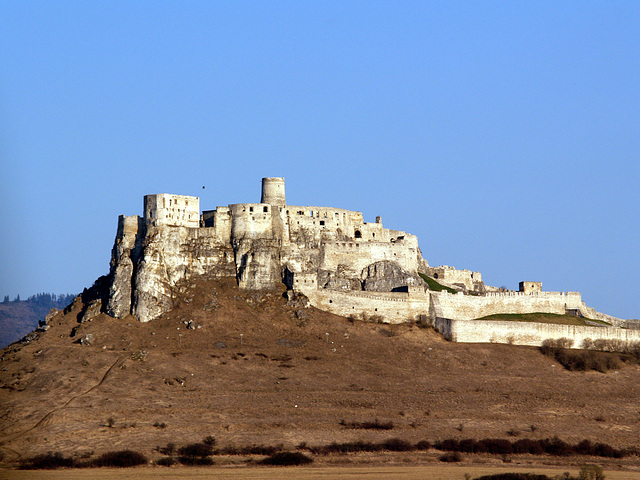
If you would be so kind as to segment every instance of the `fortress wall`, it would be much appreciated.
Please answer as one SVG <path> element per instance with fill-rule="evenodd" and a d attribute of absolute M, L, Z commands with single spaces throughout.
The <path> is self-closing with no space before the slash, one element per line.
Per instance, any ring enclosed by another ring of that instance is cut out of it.
<path fill-rule="evenodd" d="M 597 311 L 593 308 L 588 306 L 583 302 L 580 310 L 583 316 L 590 319 L 598 320 L 603 321 L 609 323 L 614 326 L 619 327 L 625 325 L 625 320 L 602 313 Z"/>
<path fill-rule="evenodd" d="M 317 308 L 345 317 L 354 316 L 362 318 L 366 320 L 376 316 L 382 317 L 382 321 L 386 323 L 401 323 L 415 320 L 419 314 L 427 314 L 429 310 L 429 298 L 411 299 L 407 293 L 391 293 L 363 292 L 328 290 L 323 289 L 317 290 L 303 291 L 309 299 L 311 304 Z"/>
<path fill-rule="evenodd" d="M 436 329 L 444 335 L 448 340 L 464 343 L 495 343 L 540 346 L 544 340 L 549 339 L 569 338 L 574 340 L 573 348 L 581 348 L 585 339 L 596 340 L 617 340 L 628 343 L 640 342 L 640 331 L 616 328 L 548 324 L 532 322 L 519 322 L 472 320 L 472 321 L 444 319 L 438 318 L 435 323 Z"/>
<path fill-rule="evenodd" d="M 321 268 L 327 270 L 337 270 L 339 264 L 348 265 L 359 275 L 364 268 L 373 263 L 380 261 L 387 260 L 396 262 L 405 270 L 411 273 L 416 272 L 418 267 L 417 260 L 418 253 L 416 249 L 399 242 L 394 243 L 351 241 L 344 242 L 328 242 L 324 244 L 324 252 L 321 264 Z"/>
<path fill-rule="evenodd" d="M 470 320 L 496 314 L 550 313 L 565 314 L 565 308 L 576 309 L 582 304 L 580 294 L 576 292 L 542 292 L 528 295 L 518 292 L 490 293 L 485 296 L 476 296 L 457 294 L 451 294 L 447 292 L 436 293 L 444 317 L 460 320 Z"/>
<path fill-rule="evenodd" d="M 216 210 L 211 210 L 203 211 L 201 217 L 201 228 L 206 229 L 212 228 L 219 241 L 224 242 L 230 242 L 231 236 L 231 226 L 232 222 L 231 211 L 229 207 L 218 206 Z"/>
<path fill-rule="evenodd" d="M 238 204 L 230 205 L 231 215 L 231 235 L 233 239 L 252 238 L 272 238 L 273 223 L 272 220 L 272 205 L 259 204 Z"/>

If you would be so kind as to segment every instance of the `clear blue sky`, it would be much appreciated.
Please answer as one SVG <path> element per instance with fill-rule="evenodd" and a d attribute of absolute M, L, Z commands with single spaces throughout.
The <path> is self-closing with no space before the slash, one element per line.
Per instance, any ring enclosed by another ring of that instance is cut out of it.
<path fill-rule="evenodd" d="M 341 207 L 362 211 L 368 222 L 381 214 L 385 226 L 417 234 L 423 254 L 432 265 L 444 264 L 481 271 L 487 284 L 516 288 L 519 280 L 542 281 L 544 290 L 581 291 L 588 306 L 622 318 L 640 318 L 639 272 L 640 154 L 640 1 L 551 1 L 531 2 L 377 2 L 373 1 L 307 2 L 109 2 L 0 1 L 0 232 L 0 295 L 77 292 L 107 272 L 119 214 L 141 214 L 143 194 L 164 192 L 201 196 L 201 208 L 259 200 L 261 176 L 286 176 L 288 203 Z"/>

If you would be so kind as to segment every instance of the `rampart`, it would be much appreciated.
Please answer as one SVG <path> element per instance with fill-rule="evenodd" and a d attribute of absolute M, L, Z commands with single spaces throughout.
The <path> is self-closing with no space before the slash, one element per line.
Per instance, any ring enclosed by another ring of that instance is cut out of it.
<path fill-rule="evenodd" d="M 308 296 L 311 304 L 322 310 L 346 317 L 354 317 L 364 320 L 377 319 L 386 323 L 401 323 L 409 321 L 415 321 L 419 315 L 429 313 L 429 295 L 427 294 L 417 297 L 406 292 L 376 292 L 346 291 L 322 289 L 309 290 Z"/>
<path fill-rule="evenodd" d="M 640 331 L 611 327 L 602 327 L 567 325 L 530 322 L 521 322 L 478 320 L 465 321 L 442 318 L 437 318 L 435 322 L 435 328 L 447 339 L 454 342 L 467 343 L 497 343 L 536 346 L 541 346 L 543 341 L 547 339 L 553 339 L 568 338 L 574 341 L 573 348 L 582 348 L 585 340 L 615 340 L 630 344 L 640 342 Z"/>
<path fill-rule="evenodd" d="M 544 313 L 565 314 L 567 309 L 578 310 L 582 307 L 581 295 L 577 292 L 541 292 L 530 294 L 526 294 L 519 292 L 510 292 L 490 293 L 480 296 L 453 294 L 444 291 L 437 294 L 437 300 L 445 318 L 454 318 L 458 320 L 472 320 L 490 315 L 515 313 L 522 314 L 544 312 Z"/>

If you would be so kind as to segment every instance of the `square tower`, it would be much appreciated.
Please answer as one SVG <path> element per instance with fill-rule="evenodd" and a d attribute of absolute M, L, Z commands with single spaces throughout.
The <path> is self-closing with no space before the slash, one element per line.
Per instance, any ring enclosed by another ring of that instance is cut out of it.
<path fill-rule="evenodd" d="M 521 292 L 525 294 L 537 293 L 542 291 L 541 282 L 520 281 L 519 286 L 519 292 Z"/>
<path fill-rule="evenodd" d="M 199 211 L 199 197 L 169 194 L 154 194 L 144 196 L 144 218 L 146 223 L 155 226 L 178 226 L 183 227 L 198 228 L 200 224 Z"/>

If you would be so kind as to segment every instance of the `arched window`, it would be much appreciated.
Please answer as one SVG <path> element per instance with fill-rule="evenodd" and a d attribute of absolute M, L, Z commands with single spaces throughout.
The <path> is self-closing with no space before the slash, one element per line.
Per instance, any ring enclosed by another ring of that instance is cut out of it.
<path fill-rule="evenodd" d="M 362 235 L 360 231 L 358 230 L 356 230 L 355 233 L 355 238 L 362 238 Z"/>

